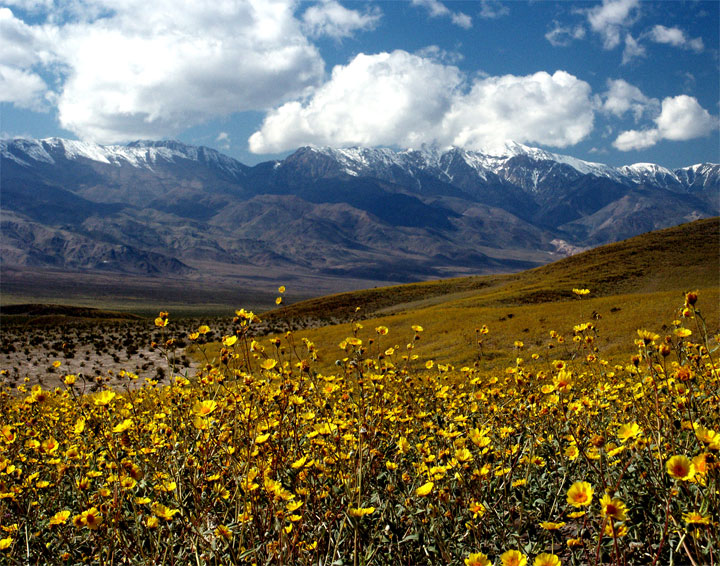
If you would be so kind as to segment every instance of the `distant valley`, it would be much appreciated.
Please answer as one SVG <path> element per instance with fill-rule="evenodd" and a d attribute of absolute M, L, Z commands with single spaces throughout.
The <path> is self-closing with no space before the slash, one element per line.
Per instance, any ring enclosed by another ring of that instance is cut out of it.
<path fill-rule="evenodd" d="M 273 288 L 280 280 L 304 296 L 383 284 L 477 274 L 517 271 L 554 261 L 572 253 L 653 230 L 720 214 L 720 164 L 699 164 L 672 171 L 651 163 L 615 168 L 512 143 L 481 152 L 424 148 L 418 150 L 301 148 L 287 158 L 250 167 L 212 149 L 173 142 L 136 142 L 123 146 L 104 146 L 55 138 L 43 140 L 17 139 L 0 141 L 1 257 L 3 295 L 27 296 L 39 293 L 30 282 L 58 280 L 58 286 L 93 296 L 106 280 L 127 291 L 127 295 L 142 296 L 143 282 L 164 289 L 171 300 L 212 302 L 212 281 L 220 303 L 234 302 L 233 288 Z"/>

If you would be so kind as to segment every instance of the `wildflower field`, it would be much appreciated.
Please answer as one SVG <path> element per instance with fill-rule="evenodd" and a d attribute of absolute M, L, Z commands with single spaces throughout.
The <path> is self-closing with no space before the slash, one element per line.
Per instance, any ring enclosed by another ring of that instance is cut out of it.
<path fill-rule="evenodd" d="M 579 320 L 570 333 L 549 332 L 541 347 L 527 347 L 519 340 L 507 346 L 517 358 L 503 370 L 485 371 L 480 350 L 475 363 L 457 368 L 415 353 L 428 334 L 419 324 L 406 328 L 403 336 L 393 336 L 387 327 L 356 323 L 330 356 L 339 358 L 332 372 L 317 372 L 318 347 L 294 332 L 254 340 L 252 330 L 259 317 L 245 310 L 237 310 L 232 329 L 217 346 L 207 343 L 208 325 L 181 337 L 196 344 L 196 353 L 209 356 L 196 376 L 171 367 L 171 385 L 141 384 L 134 373 L 122 373 L 123 386 L 82 395 L 76 375 L 65 375 L 63 388 L 6 387 L 0 396 L 0 564 L 466 564 L 470 565 L 645 564 L 715 564 L 718 559 L 720 396 L 718 337 L 707 331 L 700 295 L 687 293 L 662 333 L 640 328 L 620 364 L 607 361 L 596 343 L 603 321 Z M 156 347 L 169 349 L 174 340 L 172 317 L 162 312 L 154 322 L 164 338 Z M 479 325 L 475 335 L 481 344 L 490 329 Z M 574 289 L 580 302 L 587 290 Z"/>
<path fill-rule="evenodd" d="M 181 319 L 165 312 L 150 320 L 52 326 L 2 320 L 3 349 L 33 361 L 0 370 L 0 565 L 201 564 L 542 566 L 571 565 L 714 565 L 720 549 L 720 336 L 716 218 L 606 246 L 526 273 L 415 284 L 334 296 L 285 307 L 285 288 L 280 287 L 277 310 L 258 316 L 243 308 L 222 319 Z M 23 380 L 23 366 L 48 369 Z M 108 355 L 115 365 L 98 372 Z"/>

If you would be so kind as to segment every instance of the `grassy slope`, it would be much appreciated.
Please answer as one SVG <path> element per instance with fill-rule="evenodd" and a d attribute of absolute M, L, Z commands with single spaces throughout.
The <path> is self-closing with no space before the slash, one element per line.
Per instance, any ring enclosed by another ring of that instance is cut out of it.
<path fill-rule="evenodd" d="M 468 277 L 387 287 L 337 294 L 305 301 L 266 313 L 265 318 L 337 320 L 346 320 L 354 314 L 356 307 L 361 307 L 360 316 L 365 317 L 378 313 L 410 310 L 429 304 L 441 304 L 454 298 L 471 297 L 478 305 L 543 303 L 552 301 L 573 299 L 572 288 L 581 287 L 592 288 L 594 297 L 621 294 L 717 286 L 720 280 L 720 218 L 716 217 L 642 235 L 620 242 L 600 247 L 538 268 L 515 274 Z"/>
<path fill-rule="evenodd" d="M 684 290 L 699 289 L 701 307 L 711 332 L 718 331 L 720 219 L 714 218 L 651 233 L 589 251 L 536 269 L 513 275 L 474 277 L 399 286 L 340 294 L 304 302 L 271 312 L 269 317 L 295 321 L 348 320 L 359 305 L 361 317 L 375 317 L 362 323 L 361 339 L 377 338 L 373 330 L 378 324 L 390 327 L 390 333 L 370 348 L 404 347 L 413 337 L 412 324 L 421 324 L 425 329 L 415 351 L 422 358 L 463 366 L 477 359 L 475 329 L 486 323 L 492 332 L 483 339 L 483 367 L 495 369 L 504 367 L 519 355 L 528 360 L 533 352 L 552 358 L 570 358 L 572 325 L 589 320 L 596 312 L 601 355 L 615 361 L 627 361 L 627 347 L 638 328 L 648 328 L 660 333 L 677 317 Z M 337 347 L 338 342 L 351 334 L 351 324 L 343 323 L 303 331 L 302 335 L 318 343 L 325 371 L 342 353 Z M 566 345 L 549 349 L 549 330 L 561 332 L 569 339 Z M 588 298 L 577 299 L 571 290 L 578 287 L 590 288 L 592 292 Z M 516 339 L 525 342 L 524 352 L 513 351 Z"/>

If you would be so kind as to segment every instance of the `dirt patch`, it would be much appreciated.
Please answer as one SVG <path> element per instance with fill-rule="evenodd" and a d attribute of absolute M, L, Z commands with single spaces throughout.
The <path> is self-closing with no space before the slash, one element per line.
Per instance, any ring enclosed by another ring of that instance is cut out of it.
<path fill-rule="evenodd" d="M 102 385 L 121 386 L 128 383 L 136 387 L 151 379 L 166 384 L 173 375 L 194 375 L 198 364 L 184 353 L 187 344 L 177 338 L 170 344 L 166 343 L 170 336 L 155 327 L 153 322 L 146 320 L 99 321 L 54 319 L 51 325 L 44 316 L 27 321 L 9 320 L 14 317 L 3 317 L 0 333 L 0 369 L 2 382 L 14 387 L 25 384 L 30 387 L 39 384 L 46 388 L 62 387 L 65 375 L 72 374 L 77 376 L 76 386 L 82 391 L 89 392 L 99 389 Z M 137 375 L 137 380 L 123 376 L 123 372 Z"/>

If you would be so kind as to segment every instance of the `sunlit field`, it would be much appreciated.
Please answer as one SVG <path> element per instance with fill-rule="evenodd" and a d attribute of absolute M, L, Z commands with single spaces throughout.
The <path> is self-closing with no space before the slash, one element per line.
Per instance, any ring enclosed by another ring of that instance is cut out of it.
<path fill-rule="evenodd" d="M 613 332 L 604 319 L 579 316 L 569 331 L 522 334 L 504 346 L 511 362 L 500 368 L 485 368 L 482 343 L 492 338 L 491 324 L 472 328 L 476 359 L 462 366 L 439 360 L 420 347 L 432 337 L 417 323 L 402 329 L 357 322 L 331 352 L 323 352 L 300 331 L 253 339 L 257 315 L 240 309 L 219 344 L 208 342 L 212 330 L 205 324 L 176 336 L 172 316 L 161 312 L 155 321 L 158 351 L 172 354 L 176 339 L 194 344 L 196 357 L 208 356 L 196 375 L 169 363 L 170 386 L 125 371 L 115 377 L 119 385 L 82 395 L 83 381 L 54 363 L 64 386 L 51 389 L 23 384 L 3 390 L 0 444 L 0 564 L 432 564 L 483 565 L 632 564 L 715 564 L 718 559 L 720 393 L 718 337 L 705 324 L 703 294 L 690 293 L 667 309 L 672 319 L 639 330 L 625 343 L 622 361 L 606 359 L 598 337 Z M 576 287 L 572 311 L 581 312 L 590 292 Z M 329 371 L 319 371 L 319 357 L 338 359 Z"/>

